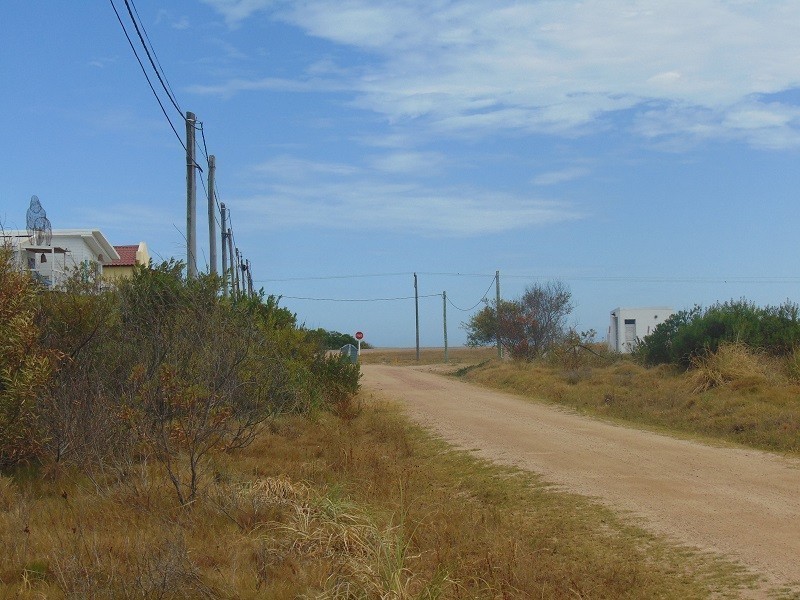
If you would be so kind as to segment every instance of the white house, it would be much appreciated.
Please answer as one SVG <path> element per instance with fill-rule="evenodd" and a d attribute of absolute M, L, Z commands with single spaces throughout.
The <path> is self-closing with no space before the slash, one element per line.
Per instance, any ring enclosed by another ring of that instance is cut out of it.
<path fill-rule="evenodd" d="M 655 327 L 670 317 L 675 312 L 669 307 L 651 307 L 649 308 L 616 308 L 611 313 L 611 320 L 608 333 L 607 341 L 610 350 L 622 353 L 631 352 L 637 342 L 643 339 L 652 332 Z"/>
<path fill-rule="evenodd" d="M 101 232 L 95 229 L 63 229 L 53 230 L 50 242 L 46 243 L 25 231 L 0 231 L 0 240 L 10 246 L 19 267 L 30 271 L 48 287 L 56 287 L 76 269 L 86 269 L 101 275 L 103 266 L 120 258 L 117 252 Z"/>

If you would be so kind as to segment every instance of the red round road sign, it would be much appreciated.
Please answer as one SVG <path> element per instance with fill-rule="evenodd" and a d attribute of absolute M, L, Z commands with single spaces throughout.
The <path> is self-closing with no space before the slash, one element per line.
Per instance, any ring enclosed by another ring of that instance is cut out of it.
<path fill-rule="evenodd" d="M 364 335 L 362 332 L 358 331 L 357 333 L 356 331 L 355 337 L 358 341 L 359 340 L 363 339 Z"/>

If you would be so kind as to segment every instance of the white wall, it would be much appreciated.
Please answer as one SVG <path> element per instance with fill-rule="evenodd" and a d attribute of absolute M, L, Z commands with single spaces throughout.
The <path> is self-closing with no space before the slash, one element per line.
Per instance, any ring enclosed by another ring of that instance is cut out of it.
<path fill-rule="evenodd" d="M 49 247 L 39 244 L 34 244 L 26 232 L 14 231 L 4 233 L 3 238 L 12 244 L 21 268 L 31 268 L 50 281 L 56 271 L 55 282 L 56 286 L 66 274 L 86 263 L 97 266 L 99 273 L 102 273 L 102 266 L 120 257 L 99 230 L 54 230 Z M 28 252 L 27 248 L 37 248 L 37 253 Z M 34 259 L 33 266 L 28 263 L 29 257 Z M 47 262 L 41 262 L 43 253 Z M 51 248 L 59 250 L 55 252 L 49 252 Z"/>
<path fill-rule="evenodd" d="M 616 308 L 611 313 L 611 320 L 607 339 L 609 348 L 613 351 L 624 353 L 631 352 L 636 343 L 651 333 L 656 326 L 670 317 L 675 312 L 669 307 L 648 307 L 646 308 Z"/>

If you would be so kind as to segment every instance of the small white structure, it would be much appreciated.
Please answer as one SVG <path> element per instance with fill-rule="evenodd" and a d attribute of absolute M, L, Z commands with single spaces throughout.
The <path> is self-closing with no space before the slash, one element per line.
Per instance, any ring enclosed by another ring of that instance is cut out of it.
<path fill-rule="evenodd" d="M 19 267 L 30 271 L 49 288 L 57 287 L 76 269 L 86 269 L 101 276 L 103 266 L 120 259 L 119 254 L 98 229 L 63 229 L 52 231 L 52 237 L 49 244 L 38 243 L 36 237 L 29 235 L 27 231 L 0 231 L 0 243 L 5 243 L 10 246 Z"/>
<path fill-rule="evenodd" d="M 638 342 L 651 333 L 656 326 L 670 317 L 675 312 L 669 307 L 651 307 L 649 308 L 617 308 L 612 311 L 607 340 L 609 349 L 621 353 L 628 353 L 632 351 Z"/>

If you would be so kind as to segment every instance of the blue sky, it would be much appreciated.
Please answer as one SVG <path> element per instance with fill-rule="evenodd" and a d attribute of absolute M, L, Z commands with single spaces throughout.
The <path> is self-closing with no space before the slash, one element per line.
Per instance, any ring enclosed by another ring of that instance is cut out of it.
<path fill-rule="evenodd" d="M 363 333 L 377 346 L 414 346 L 413 272 L 419 276 L 421 344 L 442 345 L 442 291 L 447 291 L 449 343 L 462 344 L 466 335 L 460 327 L 487 291 L 494 298 L 493 274 L 499 270 L 503 298 L 517 298 L 530 283 L 560 278 L 571 288 L 576 307 L 570 324 L 605 335 L 613 307 L 668 306 L 679 309 L 742 297 L 767 305 L 800 298 L 798 225 L 800 221 L 800 4 L 794 0 L 597 1 L 411 0 L 135 0 L 137 12 L 181 110 L 194 112 L 203 125 L 208 152 L 216 156 L 218 198 L 230 208 L 237 246 L 251 262 L 256 286 L 276 295 L 308 326 Z M 100 228 L 114 245 L 146 241 L 155 258 L 185 258 L 185 154 L 135 60 L 109 1 L 37 4 L 12 3 L 0 9 L 3 138 L 0 175 L 0 220 L 5 228 L 23 228 L 30 195 L 38 194 L 54 228 Z M 207 265 L 208 237 L 202 186 L 198 186 L 200 264 Z M 161 93 L 168 115 L 183 137 L 184 122 Z M 133 36 L 123 0 L 113 0 Z"/>

